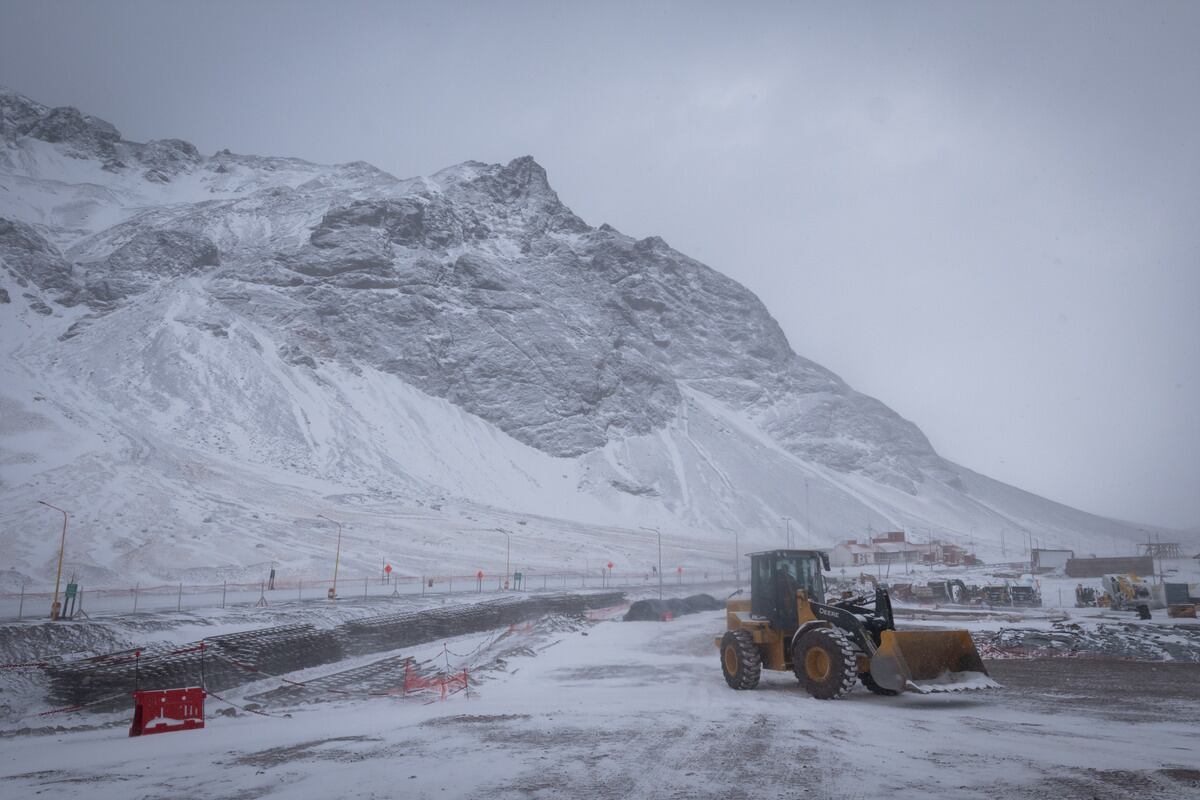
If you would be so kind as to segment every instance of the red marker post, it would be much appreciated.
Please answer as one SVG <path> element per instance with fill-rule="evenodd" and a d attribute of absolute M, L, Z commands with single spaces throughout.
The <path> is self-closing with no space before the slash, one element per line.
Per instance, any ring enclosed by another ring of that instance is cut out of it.
<path fill-rule="evenodd" d="M 476 574 L 477 582 L 477 592 L 481 593 L 482 589 L 482 583 L 484 575 L 483 571 L 479 570 Z"/>
<path fill-rule="evenodd" d="M 683 567 L 680 565 L 677 569 L 678 580 L 680 585 L 682 584 Z"/>

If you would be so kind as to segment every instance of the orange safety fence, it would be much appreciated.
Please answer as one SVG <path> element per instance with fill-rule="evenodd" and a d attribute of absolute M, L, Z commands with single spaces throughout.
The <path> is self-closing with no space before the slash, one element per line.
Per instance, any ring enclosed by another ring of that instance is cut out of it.
<path fill-rule="evenodd" d="M 412 662 L 408 662 L 405 667 L 404 682 L 404 694 L 422 691 L 434 691 L 439 693 L 440 699 L 444 700 L 448 694 L 461 690 L 469 694 L 469 670 L 464 667 L 460 672 L 446 673 L 439 673 L 429 676 L 423 676 L 414 668 Z"/>

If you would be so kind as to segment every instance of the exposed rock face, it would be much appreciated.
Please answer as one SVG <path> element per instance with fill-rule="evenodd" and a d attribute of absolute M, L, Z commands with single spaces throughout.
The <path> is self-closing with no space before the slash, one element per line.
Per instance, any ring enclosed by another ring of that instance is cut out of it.
<path fill-rule="evenodd" d="M 0 125 L 9 148 L 30 136 L 102 162 L 128 192 L 168 188 L 179 174 L 197 172 L 210 196 L 127 212 L 121 222 L 69 242 L 74 265 L 30 226 L 11 221 L 0 226 L 0 242 L 8 268 L 65 303 L 84 302 L 102 313 L 149 289 L 182 278 L 207 275 L 208 289 L 227 308 L 285 337 L 279 353 L 288 364 L 314 368 L 325 362 L 376 367 L 484 418 L 517 439 L 554 456 L 579 456 L 615 440 L 656 431 L 679 415 L 685 391 L 699 391 L 749 415 L 786 450 L 839 471 L 860 473 L 912 493 L 925 478 L 956 480 L 917 428 L 815 364 L 796 355 L 762 303 L 745 288 L 652 237 L 637 241 L 607 226 L 591 228 L 560 201 L 537 162 L 526 156 L 501 166 L 467 162 L 423 179 L 400 181 L 364 163 L 328 168 L 297 161 L 220 153 L 205 159 L 185 140 L 124 143 L 113 126 L 72 109 L 47 109 L 10 92 L 0 94 Z"/>
<path fill-rule="evenodd" d="M 0 261 L 17 279 L 19 283 L 29 282 L 46 291 L 54 293 L 69 302 L 77 288 L 73 267 L 52 244 L 33 227 L 25 223 L 0 217 Z"/>
<path fill-rule="evenodd" d="M 0 87 L 0 135 L 7 140 L 11 140 L 23 134 L 31 128 L 41 119 L 48 114 L 49 109 L 15 92 Z"/>
<path fill-rule="evenodd" d="M 121 138 L 118 130 L 111 124 L 98 118 L 85 115 L 73 107 L 61 107 L 52 110 L 32 124 L 24 133 L 32 137 L 51 143 L 64 143 L 72 146 L 72 153 L 80 157 L 96 157 L 106 161 L 116 155 L 115 145 Z"/>
<path fill-rule="evenodd" d="M 216 245 L 205 236 L 186 231 L 147 229 L 140 232 L 96 265 L 88 265 L 82 299 L 94 306 L 105 306 L 123 298 L 145 291 L 162 279 L 196 274 L 219 265 L 219 255 Z"/>
<path fill-rule="evenodd" d="M 164 140 L 155 140 L 147 143 L 139 149 L 137 154 L 140 161 L 150 169 L 155 169 L 167 175 L 175 174 L 193 168 L 203 160 L 194 145 L 181 139 L 168 139 Z"/>

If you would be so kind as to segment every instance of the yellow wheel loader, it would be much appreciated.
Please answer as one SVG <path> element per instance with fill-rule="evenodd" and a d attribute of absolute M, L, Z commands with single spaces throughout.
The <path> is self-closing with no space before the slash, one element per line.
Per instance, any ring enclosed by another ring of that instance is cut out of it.
<path fill-rule="evenodd" d="M 727 632 L 716 639 L 725 680 L 734 689 L 755 689 L 762 669 L 792 671 L 811 696 L 820 699 L 838 699 L 860 682 L 877 695 L 895 695 L 903 691 L 934 692 L 996 687 L 991 681 L 968 631 L 896 631 L 888 589 L 877 586 L 873 596 L 863 595 L 826 602 L 822 569 L 829 571 L 828 556 L 824 552 L 808 550 L 777 550 L 751 554 L 751 598 L 727 600 Z"/>

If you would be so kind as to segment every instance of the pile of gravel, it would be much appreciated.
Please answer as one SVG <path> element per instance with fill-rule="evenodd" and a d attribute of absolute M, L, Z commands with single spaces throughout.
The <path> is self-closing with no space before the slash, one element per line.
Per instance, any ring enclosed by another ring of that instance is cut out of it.
<path fill-rule="evenodd" d="M 973 637 L 983 658 L 1104 657 L 1146 661 L 1175 661 L 1200 663 L 1200 625 L 1175 625 L 1123 623 L 1086 626 L 1070 623 L 1056 623 L 1051 630 L 1028 628 L 1005 628 L 992 632 L 974 632 Z"/>
<path fill-rule="evenodd" d="M 642 600 L 634 602 L 624 617 L 624 621 L 660 621 L 668 612 L 673 617 L 705 611 L 722 609 L 725 605 L 720 601 L 707 594 L 698 594 L 685 598 L 671 598 L 663 600 Z"/>

